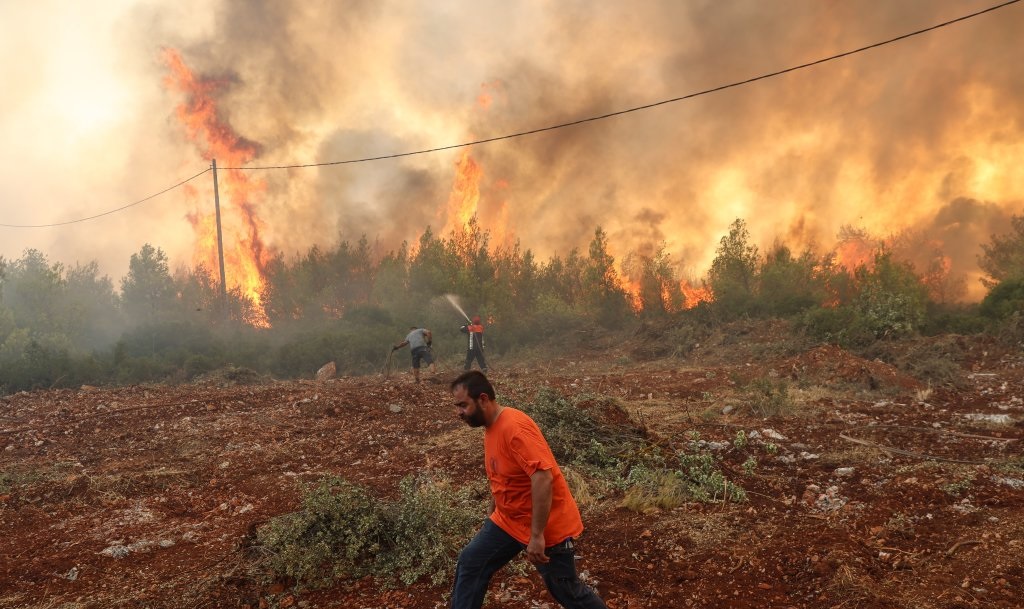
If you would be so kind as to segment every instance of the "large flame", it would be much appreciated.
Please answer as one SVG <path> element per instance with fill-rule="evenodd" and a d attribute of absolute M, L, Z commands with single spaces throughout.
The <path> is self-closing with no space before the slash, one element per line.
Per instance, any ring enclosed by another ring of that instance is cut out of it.
<path fill-rule="evenodd" d="M 870 271 L 874 268 L 875 258 L 879 250 L 879 246 L 860 234 L 842 235 L 834 251 L 834 263 L 852 275 L 859 268 L 863 267 Z"/>
<path fill-rule="evenodd" d="M 485 171 L 480 162 L 470 154 L 470 150 L 465 148 L 454 165 L 455 171 L 447 204 L 439 213 L 444 214 L 441 236 L 468 229 L 471 219 L 476 218 L 481 227 L 489 233 L 491 245 L 511 246 L 513 238 L 509 225 L 508 203 L 505 193 L 509 188 L 509 181 L 501 177 L 488 184 L 489 194 L 486 209 L 481 205 Z M 505 85 L 500 80 L 480 84 L 481 91 L 476 100 L 475 110 L 481 113 L 491 111 L 497 103 L 506 101 Z"/>
<path fill-rule="evenodd" d="M 483 168 L 470 156 L 468 150 L 464 150 L 455 165 L 456 171 L 447 205 L 447 221 L 443 234 L 445 235 L 452 231 L 462 231 L 468 226 L 470 221 L 477 213 L 480 200 L 480 184 L 484 174 Z"/>
<path fill-rule="evenodd" d="M 261 306 L 261 297 L 266 267 L 272 256 L 261 237 L 264 225 L 257 215 L 255 205 L 266 189 L 265 182 L 237 169 L 254 159 L 260 153 L 258 145 L 241 137 L 218 113 L 214 94 L 226 84 L 221 80 L 195 76 L 175 49 L 166 49 L 163 57 L 170 72 L 164 80 L 166 87 L 184 94 L 187 99 L 176 108 L 176 114 L 191 141 L 196 144 L 202 157 L 207 160 L 216 159 L 219 165 L 227 168 L 219 171 L 219 179 L 225 272 L 228 285 L 253 301 L 256 318 L 245 320 L 256 325 L 266 326 L 268 322 Z M 208 201 L 187 216 L 197 233 L 192 265 L 213 269 L 219 269 L 215 213 Z"/>

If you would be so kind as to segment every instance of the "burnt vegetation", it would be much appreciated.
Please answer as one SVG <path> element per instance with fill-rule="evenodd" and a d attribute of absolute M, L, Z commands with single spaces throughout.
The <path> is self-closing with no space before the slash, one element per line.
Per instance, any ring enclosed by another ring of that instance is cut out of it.
<path fill-rule="evenodd" d="M 979 304 L 957 303 L 963 284 L 933 267 L 918 268 L 899 253 L 908 246 L 896 238 L 874 248 L 870 259 L 852 267 L 839 263 L 836 253 L 796 252 L 779 243 L 762 253 L 752 242 L 744 220 L 736 220 L 721 239 L 705 280 L 685 281 L 663 248 L 651 254 L 631 253 L 619 262 L 610 254 L 609 236 L 598 227 L 589 246 L 543 260 L 518 245 L 492 247 L 489 233 L 473 220 L 463 229 L 442 237 L 427 229 L 417 241 L 381 255 L 366 238 L 325 249 L 315 247 L 291 260 L 279 255 L 266 267 L 259 302 L 234 288 L 222 299 L 214 273 L 204 267 L 171 269 L 165 252 L 147 243 L 130 258 L 128 274 L 117 283 L 100 273 L 97 264 L 66 266 L 31 248 L 16 260 L 0 259 L 0 390 L 6 393 L 43 388 L 188 381 L 226 369 L 246 369 L 255 375 L 288 378 L 310 377 L 324 362 L 335 361 L 340 375 L 357 375 L 380 371 L 390 345 L 412 324 L 432 328 L 436 355 L 454 362 L 462 355 L 461 319 L 441 297 L 451 293 L 487 321 L 490 358 L 568 353 L 592 342 L 595 336 L 639 337 L 638 358 L 682 356 L 727 325 L 746 320 L 785 319 L 793 340 L 827 343 L 884 357 L 886 343 L 926 335 L 989 333 L 1014 345 L 1024 339 L 1021 312 L 1024 301 L 1024 217 L 1015 217 L 1010 230 L 980 248 L 979 261 L 989 292 Z M 952 376 L 938 365 L 917 362 L 918 372 L 939 383 Z M 866 236 L 846 228 L 840 239 Z"/>

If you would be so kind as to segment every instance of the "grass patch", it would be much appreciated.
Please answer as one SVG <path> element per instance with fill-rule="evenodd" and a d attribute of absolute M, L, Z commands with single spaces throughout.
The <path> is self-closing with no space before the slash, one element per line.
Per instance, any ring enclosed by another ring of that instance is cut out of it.
<path fill-rule="evenodd" d="M 0 494 L 8 494 L 15 490 L 25 486 L 40 482 L 46 479 L 45 475 L 41 472 L 37 470 L 23 470 L 13 468 L 0 471 Z"/>
<path fill-rule="evenodd" d="M 22 465 L 15 465 L 0 471 L 0 494 L 8 494 L 16 491 L 21 493 L 42 492 L 52 492 L 55 485 L 62 482 L 74 472 L 74 468 L 71 462 L 60 462 L 38 467 L 30 467 Z"/>
<path fill-rule="evenodd" d="M 748 498 L 743 488 L 725 478 L 718 466 L 714 456 L 706 453 L 680 453 L 678 457 L 678 469 L 657 468 L 641 465 L 632 468 L 627 478 L 628 485 L 621 506 L 636 511 L 645 511 L 656 508 L 671 509 L 690 501 L 707 502 L 717 502 L 721 501 L 744 502 Z"/>

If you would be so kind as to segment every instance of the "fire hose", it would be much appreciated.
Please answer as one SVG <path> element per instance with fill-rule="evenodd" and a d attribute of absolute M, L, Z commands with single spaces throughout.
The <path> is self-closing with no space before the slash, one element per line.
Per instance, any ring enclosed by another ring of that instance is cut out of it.
<path fill-rule="evenodd" d="M 381 371 L 385 379 L 389 379 L 390 375 L 394 368 L 394 352 L 397 350 L 393 348 L 388 351 L 383 367 L 382 367 Z"/>

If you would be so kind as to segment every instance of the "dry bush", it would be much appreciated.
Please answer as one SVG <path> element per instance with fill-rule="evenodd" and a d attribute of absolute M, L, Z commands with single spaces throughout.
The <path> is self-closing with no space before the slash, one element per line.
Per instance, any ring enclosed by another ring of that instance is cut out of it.
<path fill-rule="evenodd" d="M 878 464 L 890 460 L 891 456 L 882 449 L 871 446 L 841 442 L 839 450 L 828 451 L 821 453 L 819 463 L 823 466 L 850 466 L 858 464 Z"/>
<path fill-rule="evenodd" d="M 793 415 L 796 410 L 796 405 L 790 394 L 789 383 L 784 380 L 763 377 L 753 380 L 746 388 L 746 396 L 748 408 L 756 416 L 767 418 Z"/>
<path fill-rule="evenodd" d="M 852 602 L 854 606 L 863 605 L 876 602 L 878 599 L 876 582 L 859 567 L 849 561 L 843 561 L 832 575 L 826 587 L 829 593 L 834 597 L 848 602 Z"/>
<path fill-rule="evenodd" d="M 594 486 L 599 486 L 597 482 L 588 478 L 571 466 L 561 466 L 560 468 L 565 479 L 570 489 L 572 496 L 580 507 L 584 507 L 595 504 L 598 500 L 601 493 Z"/>
<path fill-rule="evenodd" d="M 959 363 L 966 355 L 962 337 L 954 336 L 931 337 L 905 341 L 879 341 L 860 354 L 867 359 L 879 359 L 892 365 L 901 371 L 931 386 L 950 386 L 962 388 L 966 383 L 965 373 Z"/>

